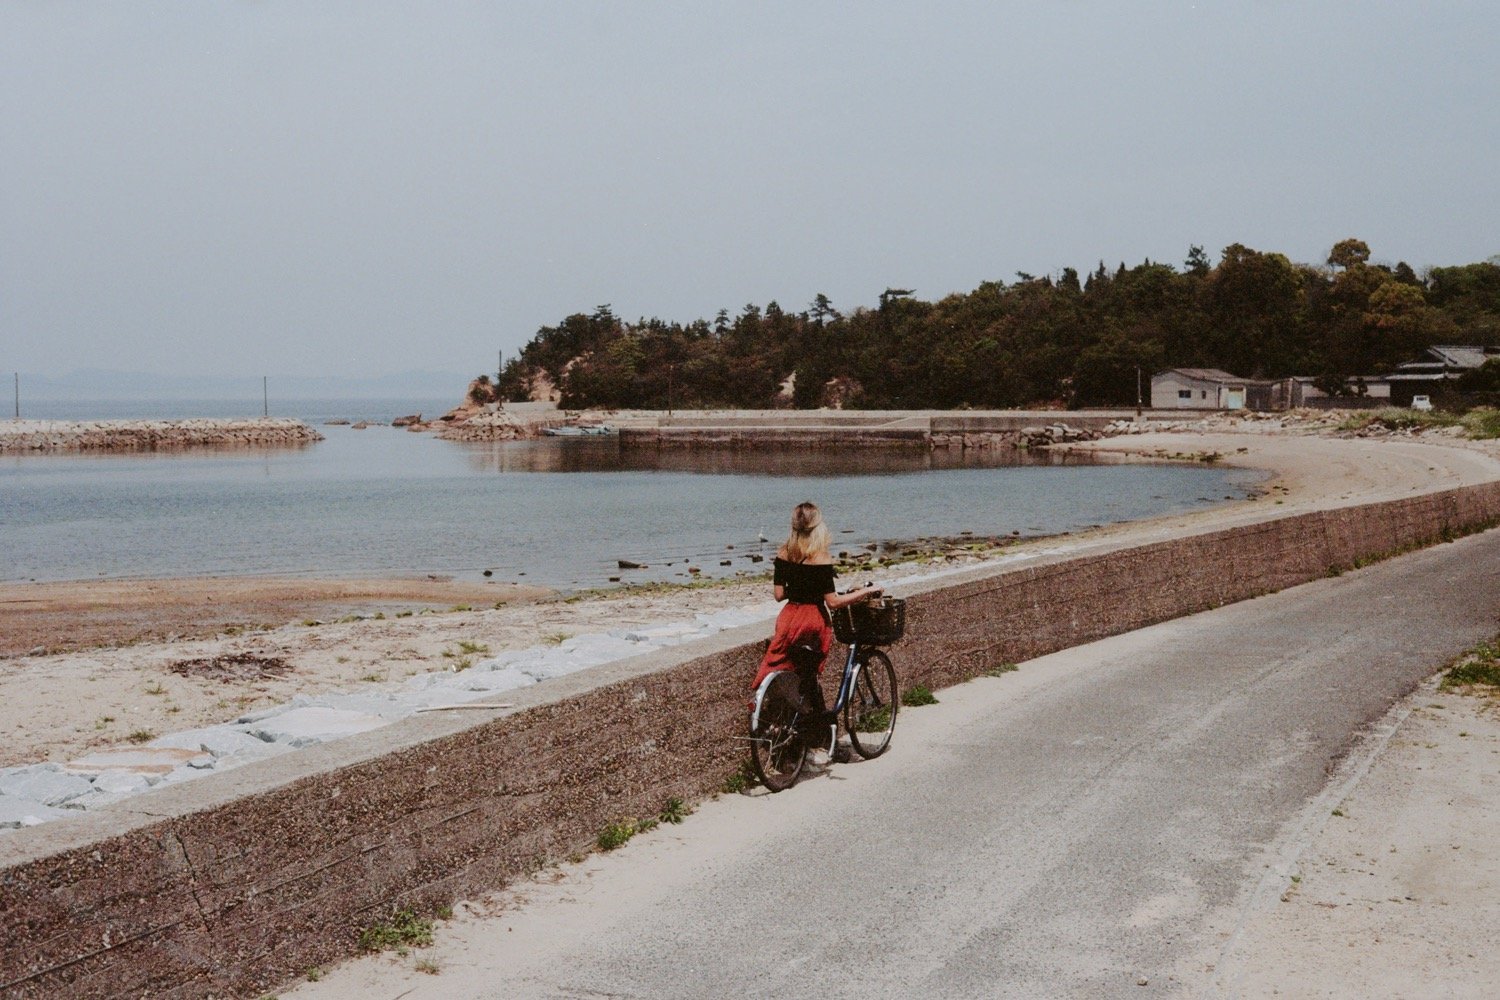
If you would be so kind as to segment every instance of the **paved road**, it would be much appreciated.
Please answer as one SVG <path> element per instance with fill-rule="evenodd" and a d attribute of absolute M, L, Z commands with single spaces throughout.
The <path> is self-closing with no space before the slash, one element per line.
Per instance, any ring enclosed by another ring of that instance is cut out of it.
<path fill-rule="evenodd" d="M 843 997 L 1132 997 L 1216 995 L 1222 955 L 1245 911 L 1276 885 L 1279 858 L 1329 806 L 1318 799 L 1360 731 L 1453 654 L 1500 629 L 1500 532 L 1491 532 L 1331 579 L 1027 663 L 1019 672 L 950 689 L 940 705 L 904 713 L 893 752 L 877 762 L 845 765 L 778 796 L 724 798 L 678 826 L 651 834 L 548 885 L 526 890 L 527 901 L 485 921 L 458 922 L 439 955 L 440 976 L 397 979 L 389 966 L 340 971 L 306 995 L 382 997 Z"/>

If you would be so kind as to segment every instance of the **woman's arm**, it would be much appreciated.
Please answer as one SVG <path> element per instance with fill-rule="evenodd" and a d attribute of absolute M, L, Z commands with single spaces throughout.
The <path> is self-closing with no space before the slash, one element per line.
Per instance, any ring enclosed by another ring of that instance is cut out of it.
<path fill-rule="evenodd" d="M 883 589 L 874 585 L 871 585 L 842 594 L 835 592 L 824 595 L 824 603 L 830 611 L 854 604 L 869 600 L 883 593 Z"/>
<path fill-rule="evenodd" d="M 781 602 L 785 600 L 785 589 L 783 585 L 778 583 L 773 585 L 774 597 L 777 602 Z"/>

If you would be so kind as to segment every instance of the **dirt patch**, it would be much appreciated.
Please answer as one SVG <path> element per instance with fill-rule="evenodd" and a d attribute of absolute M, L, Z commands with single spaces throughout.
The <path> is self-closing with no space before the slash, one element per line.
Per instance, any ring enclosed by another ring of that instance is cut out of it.
<path fill-rule="evenodd" d="M 181 660 L 170 664 L 167 669 L 181 676 L 221 681 L 226 683 L 237 682 L 250 682 L 287 675 L 293 671 L 292 665 L 283 658 L 262 656 L 249 653 L 235 653 Z"/>
<path fill-rule="evenodd" d="M 123 580 L 0 584 L 0 658 L 60 653 L 149 642 L 198 639 L 248 630 L 274 628 L 296 622 L 329 622 L 355 615 L 391 615 L 424 609 L 445 610 L 460 606 L 487 608 L 549 595 L 546 589 L 494 583 L 469 583 L 440 579 L 308 579 L 251 577 Z"/>

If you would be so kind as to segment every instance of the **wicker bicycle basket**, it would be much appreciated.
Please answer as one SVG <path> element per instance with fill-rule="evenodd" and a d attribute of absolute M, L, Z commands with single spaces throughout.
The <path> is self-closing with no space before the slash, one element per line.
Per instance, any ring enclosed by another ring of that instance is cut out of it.
<path fill-rule="evenodd" d="M 884 645 L 896 642 L 904 635 L 906 601 L 900 598 L 882 597 L 834 610 L 831 614 L 834 632 L 837 639 L 845 644 L 857 641 L 863 644 Z"/>

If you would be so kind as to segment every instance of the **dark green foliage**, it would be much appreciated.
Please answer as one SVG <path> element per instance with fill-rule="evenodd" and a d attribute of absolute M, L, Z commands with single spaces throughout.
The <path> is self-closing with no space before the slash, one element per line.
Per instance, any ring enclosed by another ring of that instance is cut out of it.
<path fill-rule="evenodd" d="M 1380 374 L 1435 343 L 1500 343 L 1500 265 L 1490 262 L 1432 269 L 1424 280 L 1408 266 L 1371 263 L 1368 245 L 1348 238 L 1329 251 L 1330 267 L 1294 263 L 1282 254 L 1231 244 L 1214 265 L 1201 246 L 1190 247 L 1182 270 L 1148 260 L 1134 267 L 1100 265 L 1082 277 L 1070 267 L 1054 278 L 1020 273 L 1016 282 L 991 281 L 931 303 L 895 287 L 880 294 L 878 307 L 841 312 L 821 293 L 802 312 L 790 313 L 774 302 L 685 324 L 652 318 L 625 323 L 605 305 L 544 328 L 499 375 L 495 390 L 503 399 L 525 399 L 543 377 L 559 389 L 564 407 L 823 407 L 834 389 L 854 408 L 993 408 L 1038 405 L 1134 405 L 1138 368 L 1146 391 L 1150 375 L 1167 367 L 1214 367 L 1247 377 L 1321 376 L 1321 384 L 1342 391 L 1347 377 Z M 1482 391 L 1476 402 L 1500 402 L 1500 384 Z M 794 390 L 788 395 L 781 386 L 795 372 Z"/>

